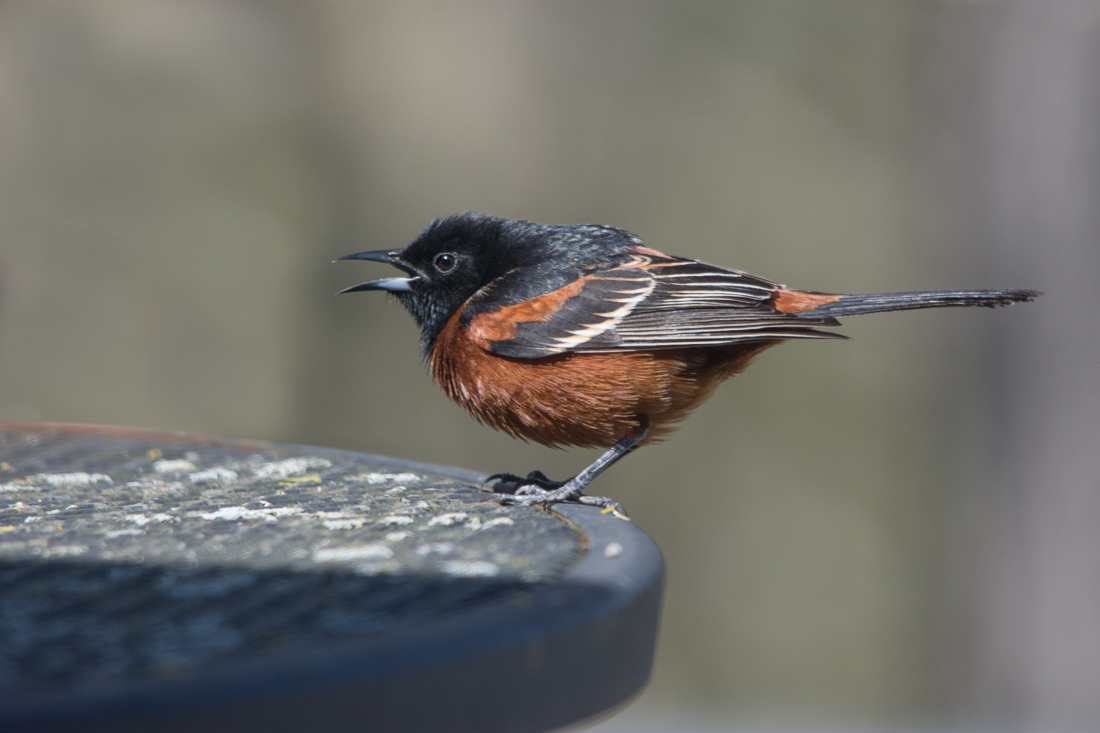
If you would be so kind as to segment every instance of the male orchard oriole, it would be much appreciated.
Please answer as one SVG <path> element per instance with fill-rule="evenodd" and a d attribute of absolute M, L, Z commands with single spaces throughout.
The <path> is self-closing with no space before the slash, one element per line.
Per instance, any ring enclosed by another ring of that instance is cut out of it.
<path fill-rule="evenodd" d="M 481 422 L 519 438 L 551 446 L 608 447 L 593 464 L 566 482 L 552 482 L 536 470 L 525 478 L 498 473 L 514 493 L 498 495 L 502 502 L 527 505 L 572 502 L 623 510 L 615 501 L 582 494 L 590 481 L 640 444 L 663 438 L 726 379 L 743 370 L 759 352 L 791 338 L 846 338 L 817 328 L 839 326 L 836 317 L 906 309 L 953 306 L 997 306 L 1033 300 L 1042 293 L 1030 290 L 981 290 L 842 295 L 797 291 L 746 273 L 664 254 L 644 246 L 640 238 L 617 228 L 588 225 L 543 225 L 467 212 L 435 220 L 405 249 L 366 252 L 340 257 L 389 263 L 410 275 L 365 282 L 340 292 L 383 290 L 392 293 L 409 310 L 422 330 L 422 352 L 442 390 Z"/>

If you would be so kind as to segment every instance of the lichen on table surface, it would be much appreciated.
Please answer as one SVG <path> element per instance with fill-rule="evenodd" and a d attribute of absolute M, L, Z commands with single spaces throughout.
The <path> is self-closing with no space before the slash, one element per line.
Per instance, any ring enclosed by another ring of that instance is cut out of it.
<path fill-rule="evenodd" d="M 172 434 L 18 429 L 0 429 L 0 692 L 98 689 L 137 679 L 170 679 L 279 651 L 335 645 L 411 627 L 466 609 L 512 597 L 518 603 L 536 585 L 553 583 L 584 553 L 583 538 L 568 524 L 540 509 L 499 506 L 477 485 L 362 454 L 251 441 L 171 439 Z"/>

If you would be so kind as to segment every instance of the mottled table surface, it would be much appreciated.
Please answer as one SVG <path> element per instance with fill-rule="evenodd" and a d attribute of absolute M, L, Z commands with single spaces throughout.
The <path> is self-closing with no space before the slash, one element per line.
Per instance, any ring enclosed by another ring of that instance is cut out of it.
<path fill-rule="evenodd" d="M 134 429 L 0 423 L 0 721 L 28 731 L 85 727 L 182 730 L 222 722 L 226 729 L 256 722 L 272 730 L 545 730 L 594 714 L 635 692 L 648 674 L 660 587 L 660 557 L 644 535 L 627 522 L 575 506 L 571 521 L 543 509 L 499 506 L 472 473 L 345 451 Z M 572 650 L 559 663 L 548 659 L 571 645 L 550 638 L 594 622 L 603 623 L 644 596 L 646 617 L 631 640 L 618 631 L 596 630 L 598 665 L 619 663 L 602 657 L 631 656 L 632 690 L 612 682 L 610 695 L 559 679 L 585 650 Z M 509 697 L 572 692 L 581 699 L 563 701 L 532 717 Z M 598 524 L 599 553 L 589 552 L 593 538 L 575 522 Z M 637 573 L 625 603 L 617 572 Z M 425 711 L 449 696 L 456 698 L 449 710 Z M 594 562 L 606 576 L 604 589 L 590 576 Z M 489 711 L 461 709 L 466 699 Z M 511 679 L 493 679 L 512 664 Z"/>

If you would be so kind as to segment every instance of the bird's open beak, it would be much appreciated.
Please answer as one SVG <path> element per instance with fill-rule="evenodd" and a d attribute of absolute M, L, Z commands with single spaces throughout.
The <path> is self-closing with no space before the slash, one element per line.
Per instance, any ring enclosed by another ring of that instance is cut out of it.
<path fill-rule="evenodd" d="M 407 292 L 411 290 L 410 285 L 420 274 L 399 259 L 400 250 L 379 250 L 348 255 L 337 259 L 336 261 L 356 259 L 383 262 L 399 268 L 412 276 L 407 278 L 386 278 L 366 282 L 341 290 L 336 294 L 374 290 L 380 290 L 392 292 Z"/>

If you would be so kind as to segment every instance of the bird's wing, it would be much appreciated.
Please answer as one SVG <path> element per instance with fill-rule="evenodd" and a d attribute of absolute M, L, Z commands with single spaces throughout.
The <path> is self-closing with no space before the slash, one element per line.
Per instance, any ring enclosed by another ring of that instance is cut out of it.
<path fill-rule="evenodd" d="M 568 352 L 615 352 L 707 346 L 794 338 L 836 338 L 840 335 L 813 330 L 817 326 L 838 326 L 836 319 L 811 315 L 814 295 L 786 290 L 775 283 L 748 274 L 690 260 L 653 255 L 638 254 L 625 263 L 583 276 L 555 292 L 474 316 L 468 324 L 470 335 L 485 349 L 499 355 L 521 358 L 535 358 Z M 805 302 L 795 300 L 796 295 L 811 299 Z"/>

